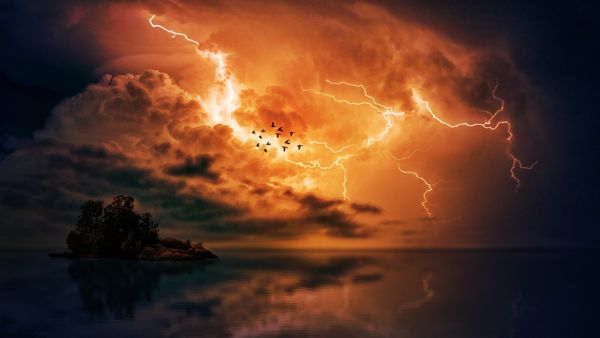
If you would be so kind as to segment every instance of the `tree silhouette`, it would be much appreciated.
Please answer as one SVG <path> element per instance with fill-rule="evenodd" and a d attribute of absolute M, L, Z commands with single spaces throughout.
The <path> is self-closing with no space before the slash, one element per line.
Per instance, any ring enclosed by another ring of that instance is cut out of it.
<path fill-rule="evenodd" d="M 99 200 L 85 202 L 81 207 L 81 213 L 77 222 L 75 230 L 70 232 L 67 239 L 67 246 L 74 255 L 83 256 L 133 258 L 137 256 L 145 246 L 157 243 L 159 229 L 149 213 L 140 214 L 134 211 L 134 197 L 119 195 L 110 204 L 105 207 L 103 201 Z"/>

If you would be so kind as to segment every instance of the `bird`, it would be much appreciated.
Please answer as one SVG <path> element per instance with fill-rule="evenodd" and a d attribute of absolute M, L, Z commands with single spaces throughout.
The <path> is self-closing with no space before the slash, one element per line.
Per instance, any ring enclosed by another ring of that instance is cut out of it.
<path fill-rule="evenodd" d="M 290 131 L 289 133 L 291 138 L 295 132 L 294 131 Z"/>
<path fill-rule="evenodd" d="M 274 121 L 273 121 L 271 125 L 272 128 L 276 127 Z"/>
<path fill-rule="evenodd" d="M 283 131 L 283 127 L 280 127 L 276 130 L 280 131 Z"/>
<path fill-rule="evenodd" d="M 284 146 L 282 146 L 284 153 L 288 147 Z"/>
<path fill-rule="evenodd" d="M 261 135 L 259 135 L 259 139 L 262 139 L 264 137 Z"/>
<path fill-rule="evenodd" d="M 256 134 L 256 131 L 254 130 L 252 130 L 252 134 Z"/>
<path fill-rule="evenodd" d="M 278 139 L 281 134 L 280 133 L 276 133 L 276 136 Z"/>
<path fill-rule="evenodd" d="M 271 144 L 269 140 L 266 144 L 266 145 L 270 146 Z"/>
<path fill-rule="evenodd" d="M 290 144 L 290 142 L 289 139 L 285 140 L 284 144 L 285 143 L 286 144 Z"/>
<path fill-rule="evenodd" d="M 266 154 L 268 151 L 266 148 L 262 150 L 265 152 Z"/>
<path fill-rule="evenodd" d="M 260 147 L 260 143 L 258 143 L 257 142 L 256 147 Z"/>
<path fill-rule="evenodd" d="M 263 133 L 267 131 L 265 129 L 261 129 L 261 133 L 262 131 Z"/>
<path fill-rule="evenodd" d="M 297 144 L 298 150 L 300 150 L 303 145 L 301 144 Z"/>

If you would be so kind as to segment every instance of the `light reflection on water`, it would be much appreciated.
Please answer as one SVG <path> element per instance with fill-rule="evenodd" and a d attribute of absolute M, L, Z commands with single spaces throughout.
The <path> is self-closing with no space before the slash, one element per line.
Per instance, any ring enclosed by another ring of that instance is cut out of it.
<path fill-rule="evenodd" d="M 208 262 L 141 262 L 98 260 L 74 260 L 50 259 L 40 252 L 14 253 L 0 252 L 0 337 L 258 337 L 583 337 L 596 337 L 599 330 L 594 326 L 599 292 L 596 284 L 597 254 L 588 252 L 532 253 L 483 252 L 379 252 L 375 253 L 273 252 L 222 252 L 220 260 Z"/>

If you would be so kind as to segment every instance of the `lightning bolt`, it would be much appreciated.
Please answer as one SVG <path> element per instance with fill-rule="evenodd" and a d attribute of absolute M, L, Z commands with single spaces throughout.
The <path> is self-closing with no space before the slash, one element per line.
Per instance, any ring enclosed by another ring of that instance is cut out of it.
<path fill-rule="evenodd" d="M 334 82 L 336 81 L 325 80 L 327 83 L 338 86 L 343 85 L 357 88 L 361 88 L 363 94 L 369 101 L 356 102 L 357 105 L 365 104 L 379 112 L 386 122 L 386 125 L 382 132 L 375 138 L 369 138 L 367 141 L 367 148 L 371 146 L 374 142 L 382 140 L 389 132 L 393 126 L 393 124 L 389 117 L 392 116 L 400 117 L 406 114 L 403 112 L 395 112 L 390 106 L 386 106 L 377 102 L 374 97 L 368 94 L 367 90 L 365 86 L 361 84 L 355 84 L 343 81 Z M 345 102 L 350 102 L 346 100 Z"/>
<path fill-rule="evenodd" d="M 335 102 L 355 106 L 366 106 L 378 112 L 386 123 L 383 129 L 375 135 L 368 137 L 364 145 L 356 144 L 346 145 L 338 149 L 334 149 L 325 142 L 319 141 L 311 141 L 307 143 L 321 146 L 336 157 L 329 165 L 323 165 L 317 159 L 305 162 L 293 161 L 285 155 L 285 161 L 307 169 L 329 170 L 337 167 L 343 172 L 342 193 L 344 200 L 350 200 L 348 193 L 348 171 L 343 162 L 357 155 L 363 151 L 382 141 L 394 126 L 392 118 L 402 118 L 406 112 L 395 111 L 392 107 L 379 103 L 373 96 L 368 93 L 366 86 L 349 82 L 325 80 L 328 84 L 336 86 L 345 86 L 360 89 L 365 100 L 355 101 L 344 98 L 340 98 L 330 93 L 312 89 L 302 89 L 303 91 L 327 97 Z M 215 77 L 219 90 L 211 92 L 208 98 L 197 97 L 204 110 L 208 112 L 212 124 L 223 123 L 230 126 L 238 138 L 246 141 L 247 137 L 245 130 L 239 126 L 232 114 L 239 106 L 239 89 L 227 65 L 227 54 L 217 50 L 201 49 L 201 43 L 185 34 L 173 30 L 153 22 L 157 15 L 152 15 L 148 21 L 152 28 L 161 30 L 171 34 L 172 38 L 181 37 L 186 41 L 196 46 L 196 53 L 204 58 L 208 59 L 215 63 Z M 433 120 L 449 128 L 476 127 L 494 131 L 503 126 L 506 130 L 507 153 L 512 162 L 510 170 L 510 176 L 516 183 L 516 190 L 520 187 L 521 182 L 516 174 L 517 170 L 532 170 L 538 162 L 536 161 L 527 166 L 512 152 L 511 145 L 513 139 L 512 124 L 507 120 L 497 120 L 498 115 L 504 111 L 504 100 L 496 95 L 497 83 L 492 92 L 492 97 L 500 103 L 500 107 L 493 113 L 485 111 L 489 118 L 483 122 L 478 123 L 462 122 L 453 124 L 445 121 L 432 110 L 429 103 L 422 98 L 417 91 L 413 90 L 413 96 L 417 102 L 423 106 Z M 402 158 L 397 158 L 388 150 L 389 154 L 396 162 L 397 169 L 404 174 L 413 176 L 424 184 L 426 188 L 422 195 L 422 200 L 421 204 L 428 218 L 433 218 L 433 214 L 428 205 L 428 195 L 433 192 L 433 185 L 418 172 L 404 169 L 400 166 L 399 162 L 411 156 L 415 151 L 409 155 Z M 356 152 L 340 155 L 352 149 L 356 147 Z"/>
<path fill-rule="evenodd" d="M 397 169 L 401 172 L 405 174 L 408 174 L 413 176 L 419 180 L 426 186 L 426 190 L 423 192 L 421 205 L 425 211 L 427 215 L 427 218 L 432 219 L 433 219 L 433 215 L 427 205 L 428 201 L 427 196 L 429 193 L 433 191 L 433 185 L 430 183 L 423 177 L 418 173 L 414 171 L 403 170 L 400 166 L 401 165 L 397 164 Z"/>
<path fill-rule="evenodd" d="M 380 114 L 385 122 L 385 126 L 377 136 L 367 138 L 365 146 L 360 146 L 355 144 L 347 145 L 335 151 L 325 143 L 321 142 L 329 152 L 336 154 L 352 147 L 356 147 L 360 150 L 368 149 L 376 143 L 384 139 L 386 135 L 390 132 L 394 125 L 390 117 L 401 117 L 405 115 L 405 112 L 400 112 L 394 111 L 392 107 L 380 103 L 372 96 L 368 92 L 365 86 L 361 84 L 356 84 L 344 81 L 333 81 L 325 79 L 325 81 L 332 85 L 343 86 L 347 86 L 361 89 L 362 93 L 366 100 L 362 101 L 352 101 L 344 98 L 340 98 L 330 93 L 312 89 L 303 89 L 303 91 L 327 97 L 336 102 L 356 106 L 366 106 L 374 110 Z M 426 186 L 426 190 L 423 192 L 421 205 L 429 219 L 433 219 L 433 214 L 429 208 L 427 196 L 433 191 L 433 185 L 426 180 L 423 176 L 416 172 L 402 169 L 398 162 L 396 167 L 401 173 L 411 175 L 420 181 Z M 334 163 L 337 162 L 344 172 L 344 181 L 342 185 L 345 199 L 347 199 L 347 170 L 338 160 L 343 157 L 338 157 Z M 396 158 L 392 153 L 388 151 L 389 153 L 397 162 L 407 158 Z M 329 169 L 329 167 L 324 167 L 323 170 Z M 417 151 L 415 150 L 409 157 Z"/>
<path fill-rule="evenodd" d="M 228 54 L 218 51 L 200 49 L 201 43 L 184 33 L 178 32 L 154 22 L 156 15 L 152 15 L 148 21 L 152 28 L 159 29 L 170 34 L 172 38 L 181 37 L 186 41 L 196 46 L 196 51 L 199 55 L 212 61 L 216 64 L 215 71 L 216 82 L 224 84 L 226 94 L 213 95 L 209 100 L 204 100 L 198 96 L 201 105 L 209 114 L 212 124 L 225 123 L 231 126 L 239 137 L 246 139 L 245 133 L 231 114 L 239 106 L 237 102 L 238 97 L 232 77 L 226 62 Z M 375 142 L 380 141 L 387 135 L 393 126 L 390 117 L 394 116 L 399 117 L 403 116 L 405 112 L 395 112 L 391 107 L 378 103 L 375 98 L 369 95 L 365 86 L 344 82 L 336 82 L 325 80 L 331 85 L 343 85 L 360 88 L 368 101 L 354 102 L 343 99 L 339 99 L 333 95 L 321 92 L 316 93 L 330 97 L 337 102 L 355 105 L 366 105 L 380 113 L 386 123 L 385 128 L 375 137 L 367 139 L 366 148 L 371 147 Z M 357 154 L 337 156 L 329 165 L 321 165 L 319 161 L 300 162 L 291 160 L 285 156 L 285 161 L 308 169 L 330 170 L 335 167 L 339 168 L 343 173 L 342 190 L 343 199 L 349 201 L 348 190 L 348 171 L 343 162 Z M 353 147 L 360 149 L 365 148 L 355 144 L 351 144 L 336 150 L 330 147 L 326 142 L 316 141 L 309 141 L 309 144 L 320 145 L 333 154 L 339 154 Z"/>
<path fill-rule="evenodd" d="M 364 147 L 358 144 L 352 144 L 346 145 L 336 150 L 329 146 L 326 142 L 318 141 L 310 141 L 309 144 L 315 144 L 323 146 L 326 150 L 333 154 L 339 154 L 353 147 L 359 151 L 370 148 L 375 143 L 382 140 L 389 132 L 393 126 L 392 117 L 401 117 L 406 114 L 403 112 L 395 112 L 392 107 L 381 104 L 375 98 L 368 94 L 366 87 L 360 84 L 355 84 L 343 81 L 332 81 L 325 79 L 327 83 L 340 86 L 348 86 L 361 89 L 362 93 L 368 99 L 365 101 L 353 101 L 343 98 L 339 98 L 332 94 L 312 89 L 304 89 L 301 84 L 302 91 L 325 96 L 336 102 L 356 106 L 366 106 L 378 112 L 386 122 L 385 127 L 377 136 L 368 138 Z M 348 171 L 342 161 L 354 156 L 358 155 L 358 153 L 350 155 L 338 156 L 329 166 L 322 166 L 315 161 L 301 162 L 297 162 L 285 159 L 289 162 L 306 168 L 328 170 L 336 166 L 342 170 L 344 177 L 342 184 L 343 198 L 348 201 L 350 200 L 348 193 L 348 179 L 347 175 Z"/>
<path fill-rule="evenodd" d="M 400 117 L 405 116 L 404 112 L 395 112 L 392 107 L 381 104 L 372 96 L 368 92 L 365 86 L 361 84 L 356 84 L 344 81 L 333 81 L 325 79 L 325 82 L 332 85 L 343 86 L 347 86 L 361 89 L 363 95 L 369 100 L 365 101 L 351 101 L 347 99 L 339 98 L 332 94 L 316 90 L 306 89 L 302 88 L 303 91 L 325 96 L 336 102 L 356 106 L 367 106 L 379 113 L 385 121 L 386 125 L 384 129 L 379 134 L 379 135 L 373 138 L 368 138 L 366 144 L 366 148 L 368 148 L 377 141 L 381 141 L 389 132 L 393 126 L 393 123 L 390 118 L 391 116 Z"/>
<path fill-rule="evenodd" d="M 493 122 L 500 113 L 504 111 L 505 107 L 505 101 L 496 95 L 498 84 L 496 84 L 492 91 L 492 98 L 498 101 L 500 105 L 498 109 L 493 113 L 485 111 L 490 117 L 486 121 L 479 123 L 462 122 L 453 124 L 445 121 L 432 111 L 429 103 L 421 98 L 421 97 L 416 91 L 412 91 L 416 101 L 425 107 L 430 116 L 439 123 L 449 128 L 459 128 L 463 127 L 476 128 L 483 128 L 491 131 L 495 131 L 503 125 L 506 129 L 507 135 L 505 139 L 508 145 L 507 154 L 512 162 L 510 170 L 510 178 L 515 181 L 515 190 L 518 190 L 521 184 L 520 180 L 516 174 L 516 170 L 531 170 L 537 165 L 538 161 L 534 161 L 529 165 L 524 165 L 522 161 L 512 152 L 511 146 L 513 139 L 512 124 L 507 120 L 501 120 Z"/>
<path fill-rule="evenodd" d="M 314 161 L 300 162 L 291 160 L 288 158 L 285 159 L 286 162 L 291 163 L 306 169 L 312 169 L 329 170 L 336 166 L 341 169 L 343 173 L 342 192 L 343 199 L 346 201 L 350 201 L 348 194 L 347 184 L 348 180 L 347 173 L 347 168 L 344 166 L 342 161 L 346 160 L 357 155 L 355 154 L 349 154 L 347 155 L 338 157 L 330 164 L 326 166 L 321 165 L 319 161 Z"/>
<path fill-rule="evenodd" d="M 306 168 L 313 169 L 317 168 L 321 170 L 328 170 L 336 166 L 341 170 L 343 174 L 342 189 L 342 196 L 345 201 L 350 201 L 348 194 L 348 190 L 347 186 L 348 180 L 347 174 L 348 174 L 347 168 L 343 165 L 343 161 L 355 156 L 357 154 L 349 154 L 342 156 L 336 157 L 334 161 L 330 165 L 326 166 L 322 166 L 319 161 L 298 162 L 290 160 L 286 157 L 286 161 L 293 164 Z M 327 142 L 319 141 L 309 141 L 308 144 L 312 144 L 319 145 L 323 146 L 326 150 L 333 154 L 338 154 L 343 152 L 353 147 L 360 148 L 360 146 L 356 144 L 350 144 L 337 149 L 330 147 Z"/>
<path fill-rule="evenodd" d="M 181 37 L 186 41 L 196 46 L 196 51 L 199 55 L 212 61 L 216 64 L 215 71 L 216 82 L 224 84 L 226 95 L 221 92 L 216 95 L 211 96 L 210 100 L 204 100 L 198 96 L 198 98 L 203 108 L 208 112 L 213 124 L 220 123 L 225 123 L 232 127 L 237 136 L 243 140 L 247 139 L 246 134 L 231 114 L 239 106 L 237 102 L 238 94 L 235 88 L 235 85 L 225 59 L 229 55 L 219 51 L 206 50 L 200 49 L 201 43 L 185 34 L 173 30 L 154 22 L 156 15 L 152 15 L 148 21 L 152 28 L 159 29 L 170 34 L 172 38 Z M 346 167 L 343 165 L 343 161 L 355 155 L 349 155 L 337 157 L 331 164 L 324 166 L 317 161 L 299 162 L 288 159 L 286 155 L 280 154 L 279 156 L 285 158 L 285 161 L 302 167 L 308 169 L 313 169 L 328 170 L 337 167 L 343 171 L 342 194 L 344 200 L 349 200 L 347 186 L 348 179 Z M 355 145 L 350 145 L 337 150 L 332 149 L 326 142 L 310 141 L 309 144 L 314 144 L 321 145 L 333 153 L 339 153 Z M 279 145 L 278 140 L 273 140 L 273 145 Z"/>
<path fill-rule="evenodd" d="M 516 169 L 525 170 L 532 170 L 538 162 L 536 161 L 529 165 L 524 165 L 522 161 L 512 152 L 510 145 L 513 139 L 512 124 L 507 120 L 499 120 L 494 122 L 499 114 L 504 111 L 505 101 L 496 95 L 498 84 L 496 84 L 492 91 L 492 98 L 496 100 L 500 103 L 500 107 L 493 113 L 483 111 L 490 117 L 482 123 L 476 123 L 462 122 L 454 124 L 445 121 L 432 111 L 428 102 L 422 99 L 418 93 L 413 90 L 413 95 L 416 101 L 424 106 L 431 117 L 437 122 L 449 128 L 474 127 L 480 127 L 491 131 L 495 131 L 502 126 L 506 127 L 507 134 L 506 139 L 508 146 L 507 153 L 512 162 L 510 170 L 510 178 L 514 180 L 516 184 L 517 191 L 521 183 L 516 174 Z M 340 98 L 330 93 L 312 89 L 306 89 L 302 88 L 303 91 L 327 97 L 335 102 L 355 106 L 366 106 L 378 112 L 383 118 L 386 124 L 384 128 L 377 136 L 368 138 L 364 147 L 353 145 L 348 145 L 339 149 L 347 149 L 353 146 L 357 146 L 361 150 L 371 147 L 374 143 L 382 140 L 389 132 L 393 127 L 393 123 L 390 118 L 392 116 L 401 117 L 406 114 L 403 112 L 396 112 L 389 106 L 379 103 L 373 96 L 369 94 L 366 88 L 363 84 L 357 84 L 344 81 L 337 81 L 325 80 L 328 84 L 340 86 L 346 86 L 361 89 L 362 94 L 367 100 L 359 101 L 355 101 L 344 98 Z M 422 195 L 422 200 L 421 205 L 429 219 L 433 219 L 433 214 L 428 206 L 428 196 L 433 190 L 433 184 L 426 180 L 422 175 L 415 171 L 403 169 L 398 162 L 408 158 L 413 155 L 416 151 L 403 158 L 396 158 L 388 149 L 388 152 L 396 162 L 397 169 L 404 174 L 411 175 L 423 183 L 426 188 Z M 345 179 L 343 185 L 344 196 L 347 197 L 347 169 L 338 163 L 344 171 L 345 175 Z M 335 154 L 339 152 L 333 149 L 325 144 L 327 150 Z"/>
<path fill-rule="evenodd" d="M 399 162 L 408 159 L 414 155 L 418 150 L 414 150 L 409 154 L 401 158 L 398 158 L 391 153 L 391 151 L 387 150 L 388 154 L 397 162 L 396 165 L 397 168 L 401 173 L 413 176 L 420 181 L 426 186 L 426 190 L 422 194 L 422 198 L 421 205 L 423 209 L 424 209 L 428 219 L 434 219 L 433 214 L 427 205 L 429 201 L 428 200 L 427 195 L 433 191 L 433 184 L 429 182 L 422 176 L 418 172 L 402 169 Z"/>
<path fill-rule="evenodd" d="M 424 293 L 423 297 L 413 302 L 404 303 L 400 306 L 400 310 L 413 310 L 417 309 L 421 307 L 430 301 L 435 295 L 435 291 L 431 287 L 431 281 L 433 278 L 433 273 L 429 273 L 421 280 L 421 285 Z"/>
<path fill-rule="evenodd" d="M 201 43 L 191 38 L 187 35 L 183 33 L 177 32 L 162 25 L 153 22 L 157 15 L 152 15 L 148 21 L 152 28 L 159 29 L 170 34 L 172 38 L 182 37 L 186 41 L 196 46 L 196 54 L 215 63 L 215 76 L 216 82 L 219 86 L 218 90 L 210 92 L 208 98 L 197 97 L 202 107 L 208 114 L 212 124 L 213 125 L 221 123 L 229 125 L 238 137 L 243 140 L 248 139 L 244 130 L 236 121 L 231 114 L 239 107 L 237 86 L 227 64 L 227 58 L 230 54 L 224 53 L 218 50 L 201 49 Z"/>

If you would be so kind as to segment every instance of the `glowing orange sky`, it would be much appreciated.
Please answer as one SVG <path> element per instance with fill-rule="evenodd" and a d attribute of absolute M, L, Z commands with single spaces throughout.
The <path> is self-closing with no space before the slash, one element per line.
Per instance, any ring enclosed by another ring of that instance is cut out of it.
<path fill-rule="evenodd" d="M 117 100 L 109 99 L 115 111 L 91 123 L 83 112 L 96 95 L 84 93 L 77 99 L 82 109 L 66 119 L 78 127 L 68 129 L 58 107 L 59 122 L 40 132 L 76 144 L 96 143 L 125 154 L 139 166 L 154 171 L 158 178 L 170 180 L 163 168 L 179 163 L 182 157 L 209 154 L 215 158 L 210 167 L 220 173 L 218 183 L 191 177 L 180 190 L 251 211 L 249 217 L 279 219 L 305 212 L 292 196 L 314 195 L 333 203 L 328 213 L 340 212 L 361 226 L 360 236 L 336 236 L 317 226 L 296 236 L 276 238 L 254 234 L 242 240 L 216 238 L 213 245 L 283 245 L 293 247 L 316 247 L 456 245 L 481 243 L 476 227 L 485 227 L 485 220 L 501 213 L 506 200 L 516 198 L 517 179 L 526 186 L 528 169 L 536 159 L 519 155 L 520 125 L 534 126 L 533 114 L 520 114 L 527 85 L 499 45 L 495 50 L 479 50 L 463 46 L 414 23 L 406 22 L 373 5 L 358 3 L 339 6 L 338 11 L 314 11 L 288 4 L 271 4 L 267 10 L 258 4 L 238 3 L 226 9 L 200 5 L 176 11 L 144 8 L 128 4 L 111 5 L 99 15 L 77 8 L 70 16 L 74 24 L 85 19 L 99 44 L 98 52 L 105 61 L 97 74 L 143 74 L 108 77 L 87 89 L 105 98 L 111 95 L 110 85 L 125 89 L 130 97 L 137 97 L 135 83 L 142 82 L 140 101 L 160 110 L 161 104 L 182 109 L 143 117 L 144 127 L 134 133 Z M 249 131 L 266 127 L 265 137 L 277 146 L 280 141 L 269 128 L 272 121 L 296 132 L 292 142 L 304 144 L 303 150 L 283 152 L 274 148 L 266 154 L 254 146 L 257 140 Z M 203 230 L 175 227 L 165 230 L 169 234 L 203 237 Z M 163 141 L 178 151 L 159 157 L 150 149 Z M 511 122 L 514 137 L 507 141 Z M 374 211 L 359 211 L 362 204 Z M 147 73 L 147 69 L 156 69 L 161 73 Z M 172 35 L 166 29 L 187 35 Z M 512 152 L 523 162 L 514 162 Z"/>

